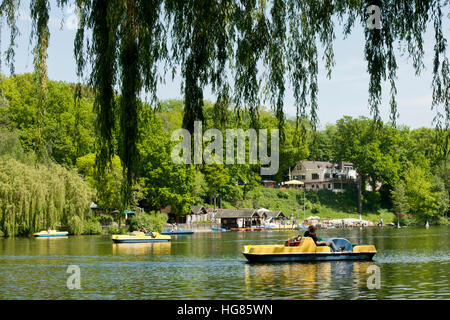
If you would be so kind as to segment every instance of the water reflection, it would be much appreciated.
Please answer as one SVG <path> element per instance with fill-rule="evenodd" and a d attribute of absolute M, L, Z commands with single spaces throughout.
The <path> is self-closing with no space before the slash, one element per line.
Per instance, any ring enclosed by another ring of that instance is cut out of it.
<path fill-rule="evenodd" d="M 171 248 L 171 242 L 161 242 L 159 243 L 131 243 L 113 244 L 113 255 L 151 255 L 149 254 L 158 255 L 166 255 L 170 254 Z"/>
<path fill-rule="evenodd" d="M 366 290 L 367 280 L 370 275 L 367 271 L 371 265 L 376 265 L 374 261 L 368 262 L 334 261 L 328 262 L 292 263 L 254 264 L 246 263 L 244 266 L 244 274 L 247 298 L 251 298 L 255 291 L 261 291 L 265 288 L 275 292 L 280 297 L 300 297 L 306 299 L 328 299 L 332 298 L 353 299 L 358 298 L 361 292 Z M 344 286 L 347 286 L 351 294 L 342 295 Z"/>

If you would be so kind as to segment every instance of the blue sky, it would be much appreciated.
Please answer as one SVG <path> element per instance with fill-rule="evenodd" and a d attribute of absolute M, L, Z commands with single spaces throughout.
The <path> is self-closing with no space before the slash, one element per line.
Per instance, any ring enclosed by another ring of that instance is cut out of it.
<path fill-rule="evenodd" d="M 345 41 L 339 27 L 336 31 L 337 37 L 334 43 L 336 65 L 333 70 L 331 79 L 327 78 L 322 59 L 320 57 L 319 79 L 318 114 L 321 128 L 328 123 L 334 123 L 344 115 L 354 116 L 370 116 L 368 104 L 368 89 L 369 77 L 366 71 L 366 63 L 364 59 L 364 30 L 357 26 Z M 415 72 L 410 61 L 404 56 L 397 54 L 399 68 L 397 72 L 397 99 L 400 116 L 398 123 L 407 125 L 412 128 L 424 127 L 432 127 L 432 122 L 435 112 L 431 110 L 432 88 L 431 90 L 434 34 L 431 24 L 425 36 L 425 64 L 426 68 L 419 77 L 415 77 Z M 48 53 L 48 74 L 50 79 L 72 82 L 77 81 L 75 60 L 73 54 L 73 42 L 75 34 L 75 22 L 72 8 L 59 9 L 51 0 L 50 27 L 51 38 Z M 21 34 L 17 39 L 15 66 L 16 73 L 32 72 L 33 64 L 32 46 L 29 40 L 31 22 L 28 15 L 29 11 L 28 5 L 22 1 L 21 8 L 22 13 L 18 22 L 19 29 Z M 158 96 L 160 100 L 176 98 L 182 98 L 181 87 L 181 77 L 177 75 L 174 80 L 168 74 L 165 84 L 161 84 L 158 89 Z M 383 103 L 381 113 L 383 120 L 389 121 L 389 96 L 390 86 L 386 82 L 383 88 Z M 292 94 L 292 89 L 288 87 L 285 100 L 285 112 L 291 116 L 295 115 L 294 100 Z M 3 53 L 8 43 L 9 30 L 3 23 L 1 43 L 1 49 Z M 450 25 L 448 19 L 444 18 L 444 35 L 448 40 Z M 207 87 L 204 92 L 205 98 L 214 101 L 215 97 Z M 2 63 L 2 72 L 8 74 L 9 68 Z"/>

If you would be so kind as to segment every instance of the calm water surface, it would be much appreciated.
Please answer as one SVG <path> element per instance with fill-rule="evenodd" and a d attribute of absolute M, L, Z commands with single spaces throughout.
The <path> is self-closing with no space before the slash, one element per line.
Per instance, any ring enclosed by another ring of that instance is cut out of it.
<path fill-rule="evenodd" d="M 249 264 L 240 252 L 246 244 L 279 244 L 287 238 L 297 234 L 293 231 L 288 232 L 206 233 L 173 237 L 171 243 L 135 244 L 113 244 L 109 236 L 74 236 L 64 239 L 40 239 L 30 238 L 0 239 L 0 299 L 450 299 L 450 227 L 412 228 L 397 229 L 387 227 L 358 230 L 319 230 L 319 237 L 344 237 L 355 243 L 374 244 L 378 251 L 372 262 L 340 262 Z M 69 290 L 66 285 L 67 279 L 70 275 L 66 272 L 69 265 L 79 265 L 81 272 L 81 290 Z M 369 277 L 368 268 L 374 265 L 380 268 L 381 289 L 368 289 L 367 282 Z"/>

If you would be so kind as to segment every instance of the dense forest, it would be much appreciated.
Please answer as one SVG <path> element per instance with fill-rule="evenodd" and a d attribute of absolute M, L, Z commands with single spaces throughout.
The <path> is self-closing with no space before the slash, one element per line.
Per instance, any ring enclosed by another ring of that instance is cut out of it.
<path fill-rule="evenodd" d="M 123 207 L 122 195 L 123 177 L 119 123 L 112 124 L 115 157 L 107 165 L 106 173 L 100 175 L 96 168 L 96 147 L 98 143 L 98 133 L 95 126 L 94 96 L 88 87 L 83 87 L 79 98 L 75 99 L 76 85 L 48 80 L 44 107 L 39 108 L 39 87 L 33 74 L 25 74 L 9 77 L 1 76 L 0 84 L 0 235 L 25 235 L 50 227 L 64 227 L 74 233 L 93 233 L 98 227 L 98 221 L 89 225 L 89 204 L 93 201 L 107 214 L 139 206 L 147 212 L 156 212 L 170 205 L 172 213 L 181 216 L 189 213 L 189 206 L 197 204 L 212 206 L 215 198 L 224 207 L 264 207 L 294 211 L 303 198 L 286 190 L 268 190 L 260 185 L 259 165 L 218 164 L 176 165 L 171 160 L 171 151 L 176 143 L 170 139 L 172 132 L 182 126 L 184 111 L 183 101 L 177 100 L 162 101 L 154 108 L 143 102 L 138 117 L 138 165 L 132 190 L 132 201 L 128 207 Z M 373 214 L 389 211 L 396 213 L 409 213 L 415 222 L 445 223 L 449 205 L 450 175 L 448 145 L 448 131 L 428 128 L 411 129 L 405 126 L 376 122 L 367 118 L 344 117 L 320 130 L 314 130 L 309 121 L 286 118 L 283 137 L 280 141 L 280 164 L 278 173 L 268 178 L 281 182 L 288 178 L 288 170 L 300 160 L 335 161 L 343 160 L 352 162 L 366 184 L 382 183 L 379 191 L 367 191 L 363 188 L 363 214 Z M 254 119 L 249 113 L 243 111 L 236 113 L 232 105 L 217 107 L 216 103 L 205 101 L 203 129 L 216 128 L 224 132 L 228 128 L 250 128 Z M 325 191 L 307 195 L 308 211 L 315 213 L 328 206 L 327 214 L 333 211 L 357 212 L 357 197 L 349 190 L 339 195 L 329 194 Z M 272 111 L 260 106 L 257 128 L 278 129 L 278 120 Z"/>

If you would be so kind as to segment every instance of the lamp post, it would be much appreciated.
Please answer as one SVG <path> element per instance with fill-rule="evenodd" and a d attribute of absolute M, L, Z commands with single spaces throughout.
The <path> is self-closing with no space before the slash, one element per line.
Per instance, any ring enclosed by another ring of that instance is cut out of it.
<path fill-rule="evenodd" d="M 305 197 L 306 191 L 306 184 L 304 184 L 303 200 L 304 214 L 304 218 L 303 222 L 305 221 L 306 207 Z"/>
<path fill-rule="evenodd" d="M 214 211 L 216 208 L 216 200 L 217 194 L 215 193 L 213 193 L 214 203 Z"/>

